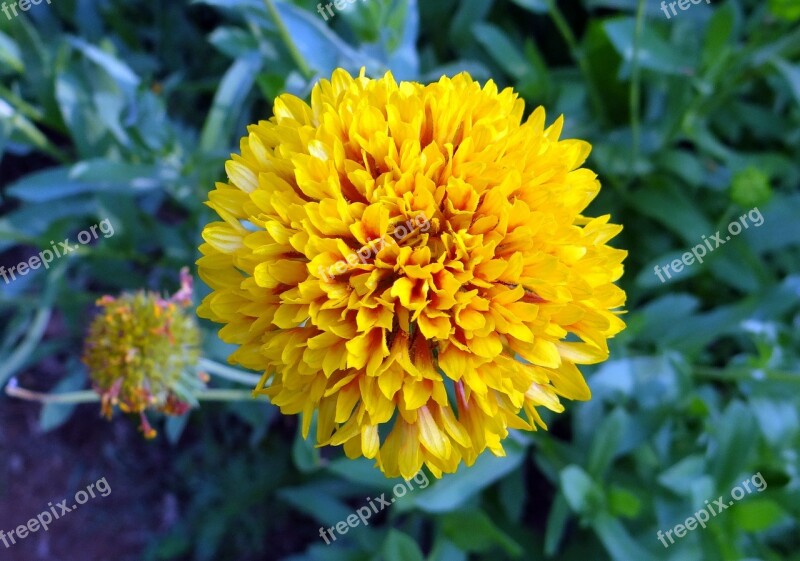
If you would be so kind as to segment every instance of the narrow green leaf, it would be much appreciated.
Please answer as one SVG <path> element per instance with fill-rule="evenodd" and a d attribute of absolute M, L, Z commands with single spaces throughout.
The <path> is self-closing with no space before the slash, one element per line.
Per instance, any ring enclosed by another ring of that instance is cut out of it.
<path fill-rule="evenodd" d="M 725 491 L 729 489 L 731 484 L 738 483 L 736 479 L 742 472 L 745 466 L 755 450 L 756 438 L 757 433 L 754 418 L 749 408 L 740 401 L 732 401 L 715 424 L 716 437 L 707 454 L 709 464 L 720 491 Z"/>
<path fill-rule="evenodd" d="M 0 32 L 0 68 L 5 66 L 15 72 L 20 73 L 24 71 L 24 64 L 22 60 L 22 55 L 18 45 L 13 39 L 1 31 Z"/>
<path fill-rule="evenodd" d="M 683 75 L 694 72 L 696 55 L 686 51 L 678 45 L 669 42 L 659 35 L 657 28 L 653 27 L 642 37 L 638 55 L 639 63 L 642 68 L 656 71 L 664 74 Z M 631 17 L 613 19 L 606 21 L 603 26 L 612 44 L 623 59 L 629 62 L 633 60 L 633 42 L 635 26 L 635 19 Z"/>
<path fill-rule="evenodd" d="M 515 79 L 519 80 L 531 70 L 529 63 L 518 49 L 509 39 L 506 33 L 502 32 L 498 27 L 485 23 L 478 23 L 473 26 L 473 31 L 476 39 L 486 50 L 500 67 Z"/>
<path fill-rule="evenodd" d="M 424 561 L 424 557 L 419 547 L 411 537 L 397 530 L 390 530 L 382 549 L 385 561 Z"/>
<path fill-rule="evenodd" d="M 606 417 L 598 429 L 592 442 L 586 468 L 588 473 L 595 478 L 601 479 L 616 456 L 625 428 L 629 421 L 629 417 L 622 408 L 616 408 L 611 414 Z"/>
<path fill-rule="evenodd" d="M 292 457 L 295 465 L 302 473 L 309 473 L 317 470 L 321 467 L 321 463 L 319 449 L 315 447 L 314 437 L 316 429 L 312 426 L 308 439 L 303 439 L 300 423 L 295 436 L 292 447 Z"/>
<path fill-rule="evenodd" d="M 42 407 L 40 415 L 40 424 L 42 431 L 47 432 L 55 429 L 61 426 L 69 419 L 77 405 L 75 404 L 69 404 L 47 403 Z M 72 365 L 75 369 L 72 374 L 62 379 L 49 393 L 58 394 L 72 392 L 83 388 L 86 378 L 85 374 L 78 367 L 74 360 Z"/>
<path fill-rule="evenodd" d="M 651 554 L 634 540 L 619 520 L 608 514 L 600 514 L 592 523 L 593 528 L 608 553 L 614 561 L 658 561 L 656 557 Z"/>
<path fill-rule="evenodd" d="M 603 494 L 601 489 L 589 475 L 580 467 L 576 465 L 570 465 L 563 469 L 560 474 L 560 486 L 566 500 L 572 510 L 579 514 L 587 514 L 591 515 L 595 513 L 603 501 Z"/>
<path fill-rule="evenodd" d="M 78 37 L 69 37 L 70 44 L 81 52 L 87 58 L 99 66 L 121 86 L 126 88 L 133 89 L 137 87 L 141 80 L 129 66 L 113 55 L 93 45 Z"/>
<path fill-rule="evenodd" d="M 511 471 L 517 468 L 524 458 L 524 451 L 520 444 L 513 441 L 505 441 L 504 446 L 507 453 L 506 457 L 498 457 L 485 453 L 477 459 L 474 465 L 468 469 L 461 469 L 454 474 L 447 475 L 424 490 L 419 490 L 398 502 L 396 506 L 397 510 L 402 511 L 417 507 L 425 511 L 433 513 L 450 512 L 460 507 L 478 493 Z"/>
<path fill-rule="evenodd" d="M 493 523 L 490 517 L 482 511 L 473 510 L 471 511 L 460 511 L 449 513 L 443 517 L 442 526 L 444 534 L 455 544 L 465 551 L 470 552 L 487 552 L 496 546 L 502 547 L 508 555 L 516 558 L 522 554 L 522 547 Z"/>
<path fill-rule="evenodd" d="M 551 557 L 558 553 L 560 544 L 565 534 L 570 516 L 570 508 L 563 491 L 559 491 L 556 495 L 553 505 L 548 515 L 545 533 L 545 542 L 544 551 L 546 556 Z"/>
<path fill-rule="evenodd" d="M 251 53 L 236 60 L 226 73 L 222 79 L 213 101 L 212 107 L 201 132 L 200 147 L 203 152 L 212 152 L 216 150 L 223 150 L 230 146 L 234 133 L 233 129 L 243 108 L 244 101 L 249 93 L 262 66 L 262 61 L 259 55 Z"/>
<path fill-rule="evenodd" d="M 539 14 L 545 14 L 549 11 L 546 2 L 543 0 L 512 0 L 513 3 L 534 13 Z"/>

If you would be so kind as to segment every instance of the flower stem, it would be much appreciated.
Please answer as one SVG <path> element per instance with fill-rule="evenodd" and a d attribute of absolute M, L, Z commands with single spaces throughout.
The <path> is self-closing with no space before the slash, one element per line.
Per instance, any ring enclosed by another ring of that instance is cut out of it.
<path fill-rule="evenodd" d="M 279 33 L 283 41 L 302 74 L 308 79 L 313 77 L 314 73 L 298 49 L 290 35 L 277 9 L 273 0 L 264 0 L 267 10 L 277 26 Z"/>
<path fill-rule="evenodd" d="M 251 401 L 254 399 L 252 391 L 227 389 L 212 389 L 200 393 L 195 396 L 199 401 Z"/>
<path fill-rule="evenodd" d="M 789 382 L 800 382 L 800 373 L 763 369 L 748 367 L 741 367 L 722 369 L 707 367 L 694 367 L 693 371 L 697 376 L 724 381 L 766 381 Z"/>
<path fill-rule="evenodd" d="M 201 358 L 198 363 L 199 370 L 226 380 L 254 387 L 259 383 L 261 376 L 240 371 L 240 370 L 227 366 L 205 358 Z"/>
<path fill-rule="evenodd" d="M 100 401 L 100 396 L 92 390 L 78 391 L 55 394 L 51 394 L 33 391 L 18 386 L 15 379 L 11 379 L 5 390 L 6 394 L 19 399 L 47 404 L 74 404 L 95 403 Z M 200 401 L 234 401 L 253 400 L 252 391 L 227 389 L 212 389 L 200 392 L 194 396 Z"/>
<path fill-rule="evenodd" d="M 640 150 L 640 144 L 641 78 L 640 53 L 640 45 L 643 32 L 644 17 L 645 11 L 645 4 L 644 0 L 639 0 L 636 15 L 633 49 L 631 65 L 631 77 L 629 97 L 629 106 L 631 123 L 632 139 L 632 146 L 629 175 L 633 177 Z"/>
<path fill-rule="evenodd" d="M 56 394 L 50 394 L 32 391 L 18 386 L 15 379 L 12 379 L 6 387 L 5 392 L 9 396 L 28 401 L 34 401 L 42 403 L 77 404 L 99 402 L 101 397 L 95 392 L 90 390 L 71 392 Z"/>
<path fill-rule="evenodd" d="M 591 72 L 585 54 L 580 47 L 577 40 L 564 16 L 557 6 L 555 0 L 545 0 L 550 15 L 557 28 L 570 50 L 571 54 L 586 82 L 586 88 L 590 102 L 593 106 L 599 120 L 605 122 L 605 111 L 603 103 L 598 92 L 593 86 L 593 82 Z"/>

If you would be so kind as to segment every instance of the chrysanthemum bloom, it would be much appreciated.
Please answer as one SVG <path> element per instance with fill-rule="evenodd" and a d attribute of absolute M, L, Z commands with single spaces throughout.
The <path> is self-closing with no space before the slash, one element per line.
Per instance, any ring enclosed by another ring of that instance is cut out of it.
<path fill-rule="evenodd" d="M 170 300 L 152 292 L 123 293 L 119 298 L 104 296 L 96 302 L 103 310 L 92 322 L 84 345 L 83 362 L 87 365 L 94 388 L 100 394 L 103 414 L 110 419 L 116 404 L 123 412 L 140 414 L 141 430 L 147 438 L 154 438 L 157 432 L 151 427 L 145 414 L 146 409 L 156 410 L 169 415 L 182 415 L 189 409 L 193 392 L 202 387 L 196 373 L 200 336 L 195 317 L 184 309 L 191 306 L 192 278 L 185 268 L 181 273 L 182 288 Z"/>
<path fill-rule="evenodd" d="M 482 87 L 465 73 L 430 85 L 396 82 L 390 73 L 376 81 L 339 70 L 313 88 L 310 105 L 288 94 L 276 99 L 273 118 L 252 126 L 226 168 L 230 181 L 217 184 L 208 204 L 223 219 L 205 227 L 198 274 L 213 290 L 198 310 L 201 316 L 225 324 L 219 335 L 239 347 L 229 361 L 265 373 L 255 393 L 267 395 L 286 414 L 303 414 L 303 435 L 309 432 L 313 414 L 317 411 L 316 440 L 321 445 L 343 445 L 347 456 L 374 458 L 387 476 L 411 477 L 425 464 L 435 476 L 455 471 L 462 460 L 469 466 L 486 447 L 499 456 L 509 428 L 532 429 L 544 425 L 536 408 L 563 411 L 559 398 L 588 399 L 591 393 L 576 365 L 600 362 L 608 357 L 607 339 L 625 328 L 614 309 L 624 305 L 625 293 L 612 283 L 622 276 L 625 252 L 605 245 L 622 228 L 608 223 L 610 217 L 589 218 L 580 214 L 601 189 L 594 173 L 581 167 L 591 148 L 585 141 L 560 140 L 562 118 L 545 129 L 545 111 L 540 107 L 523 123 L 524 104 L 510 88 L 500 92 L 492 81 Z M 406 235 L 399 229 L 409 223 L 416 226 Z"/>

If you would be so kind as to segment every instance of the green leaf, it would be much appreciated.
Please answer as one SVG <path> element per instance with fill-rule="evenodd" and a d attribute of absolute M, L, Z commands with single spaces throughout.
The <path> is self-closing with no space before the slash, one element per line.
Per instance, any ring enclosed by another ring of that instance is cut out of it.
<path fill-rule="evenodd" d="M 704 186 L 708 179 L 708 170 L 696 153 L 687 150 L 675 149 L 673 150 L 665 150 L 658 154 L 658 165 L 662 168 L 674 174 L 688 184 L 694 187 Z"/>
<path fill-rule="evenodd" d="M 350 459 L 345 457 L 336 459 L 329 462 L 327 466 L 327 470 L 346 481 L 362 485 L 369 485 L 379 489 L 387 489 L 391 488 L 394 482 L 386 478 L 381 471 L 376 468 L 373 460 L 369 460 L 365 458 Z"/>
<path fill-rule="evenodd" d="M 590 515 L 596 514 L 601 507 L 604 500 L 603 491 L 591 477 L 580 467 L 576 465 L 569 465 L 560 472 L 560 487 L 568 504 L 573 511 L 579 514 Z"/>
<path fill-rule="evenodd" d="M 420 58 L 417 49 L 417 44 L 419 40 L 420 24 L 419 5 L 417 0 L 404 0 L 392 3 L 386 19 L 385 32 L 381 33 L 381 43 L 386 54 L 382 59 L 387 68 L 391 69 L 397 80 L 417 80 L 419 76 Z"/>
<path fill-rule="evenodd" d="M 428 561 L 467 561 L 467 554 L 460 549 L 450 541 L 439 537 L 434 544 L 432 551 L 428 558 Z"/>
<path fill-rule="evenodd" d="M 499 545 L 512 557 L 519 557 L 523 551 L 522 547 L 495 525 L 489 516 L 482 511 L 474 510 L 470 511 L 459 511 L 445 515 L 442 520 L 443 533 L 455 544 L 463 550 L 469 552 L 488 552 L 495 546 Z"/>
<path fill-rule="evenodd" d="M 164 422 L 165 433 L 168 441 L 172 444 L 177 444 L 187 425 L 191 413 L 186 414 L 177 416 L 167 416 Z"/>
<path fill-rule="evenodd" d="M 424 561 L 424 557 L 420 549 L 414 540 L 409 536 L 397 530 L 390 530 L 382 548 L 382 551 L 385 561 Z"/>
<path fill-rule="evenodd" d="M 800 103 L 800 64 L 789 64 L 788 62 L 779 59 L 773 63 L 786 80 L 795 99 L 796 103 Z"/>
<path fill-rule="evenodd" d="M 693 315 L 701 303 L 698 298 L 689 294 L 681 293 L 672 293 L 653 300 L 633 314 L 629 322 L 629 329 L 633 329 L 639 338 L 644 341 L 649 341 L 658 344 L 665 330 L 673 326 L 678 322 Z M 653 268 L 649 263 L 640 274 L 658 278 L 654 273 Z M 666 260 L 660 264 L 666 264 Z"/>
<path fill-rule="evenodd" d="M 800 194 L 794 194 L 790 196 L 782 195 L 776 195 L 762 211 L 763 223 L 757 227 L 752 226 L 745 232 L 740 235 L 746 239 L 755 252 L 762 254 L 768 252 L 777 252 L 795 245 L 800 244 L 800 221 L 795 219 L 800 213 Z"/>
<path fill-rule="evenodd" d="M 656 557 L 651 554 L 636 542 L 631 536 L 619 520 L 608 514 L 600 514 L 592 523 L 593 528 L 608 553 L 614 561 L 658 561 Z"/>
<path fill-rule="evenodd" d="M 166 181 L 177 179 L 177 174 L 172 170 L 147 164 L 133 164 L 121 162 L 116 162 L 105 159 L 96 159 L 79 162 L 72 166 L 69 173 L 71 179 L 85 182 L 96 188 L 101 190 L 117 188 L 123 188 L 133 194 L 158 188 Z"/>
<path fill-rule="evenodd" d="M 20 242 L 33 242 L 28 239 L 44 235 L 54 222 L 67 218 L 73 220 L 94 214 L 98 211 L 96 202 L 77 197 L 69 199 L 60 199 L 58 205 L 53 205 L 49 200 L 38 203 L 28 202 L 19 208 L 0 219 L 0 252 L 16 244 L 12 241 L 3 240 L 16 240 Z M 43 240 L 44 244 L 50 240 Z"/>
<path fill-rule="evenodd" d="M 712 473 L 720 491 L 726 491 L 741 473 L 755 450 L 757 432 L 753 416 L 749 408 L 740 401 L 732 401 L 715 424 L 714 431 L 716 437 L 707 454 Z"/>
<path fill-rule="evenodd" d="M 92 169 L 81 164 L 73 168 L 54 168 L 32 173 L 19 180 L 8 187 L 8 194 L 21 200 L 32 203 L 43 203 L 65 198 L 89 192 L 124 192 L 128 190 L 126 184 L 100 182 L 96 183 L 79 179 L 82 172 Z M 116 166 L 105 162 L 100 162 L 99 167 L 108 169 Z"/>
<path fill-rule="evenodd" d="M 766 530 L 781 523 L 789 518 L 788 513 L 778 504 L 770 499 L 760 498 L 748 498 L 736 504 L 736 508 L 731 510 L 737 525 L 745 532 L 758 532 Z"/>
<path fill-rule="evenodd" d="M 298 423 L 298 429 L 292 445 L 292 456 L 295 466 L 303 473 L 309 473 L 318 470 L 321 466 L 321 461 L 319 449 L 315 447 L 314 435 L 316 429 L 312 426 L 308 439 L 302 439 L 302 426 Z"/>
<path fill-rule="evenodd" d="M 453 15 L 450 23 L 449 38 L 452 44 L 457 45 L 463 45 L 468 44 L 471 40 L 472 29 L 475 23 L 484 19 L 491 9 L 494 0 L 462 0 L 455 5 L 459 6 Z"/>
<path fill-rule="evenodd" d="M 540 14 L 544 14 L 548 13 L 548 8 L 547 4 L 545 0 L 512 0 L 513 3 L 534 13 Z"/>
<path fill-rule="evenodd" d="M 0 388 L 4 385 L 6 380 L 23 368 L 40 343 L 50 323 L 53 311 L 52 307 L 57 291 L 57 285 L 64 271 L 64 265 L 60 264 L 55 266 L 47 280 L 45 290 L 31 324 L 24 337 L 12 352 L 0 362 Z"/>
<path fill-rule="evenodd" d="M 545 540 L 544 553 L 549 557 L 555 556 L 559 549 L 559 545 L 565 534 L 570 517 L 570 508 L 563 491 L 559 491 L 556 495 L 551 509 L 548 515 L 547 524 L 545 534 Z"/>
<path fill-rule="evenodd" d="M 91 87 L 87 82 L 78 64 L 74 63 L 58 69 L 55 81 L 55 97 L 62 117 L 79 154 L 84 157 L 96 156 L 101 150 L 103 143 L 107 141 L 108 131 L 103 122 L 98 119 L 94 110 Z"/>
<path fill-rule="evenodd" d="M 512 521 L 519 522 L 522 515 L 526 500 L 526 485 L 525 476 L 522 470 L 515 470 L 506 477 L 501 480 L 499 484 L 499 499 L 502 505 L 506 515 Z"/>
<path fill-rule="evenodd" d="M 320 16 L 312 14 L 308 11 L 287 2 L 278 2 L 276 6 L 285 25 L 297 48 L 310 67 L 318 74 L 324 76 L 330 76 L 335 69 L 341 67 L 354 72 L 362 67 L 366 67 L 370 73 L 381 73 L 385 68 L 384 64 L 367 53 L 357 51 L 340 38 L 327 27 Z"/>
<path fill-rule="evenodd" d="M 760 263 L 758 258 L 742 237 L 737 238 L 731 237 L 732 242 L 726 247 L 724 252 L 720 251 L 713 256 L 709 263 L 709 268 L 713 276 L 720 282 L 746 293 L 759 293 L 766 286 L 772 282 L 769 271 Z M 724 228 L 722 229 L 723 239 L 727 239 Z"/>
<path fill-rule="evenodd" d="M 209 41 L 221 52 L 234 59 L 244 56 L 259 49 L 259 44 L 253 35 L 239 28 L 222 26 L 214 30 L 209 37 Z M 276 51 L 274 56 L 278 57 Z"/>
<path fill-rule="evenodd" d="M 729 45 L 733 37 L 736 13 L 732 4 L 724 3 L 715 9 L 705 33 L 703 55 L 703 64 L 705 68 L 719 63 L 729 49 Z"/>
<path fill-rule="evenodd" d="M 633 519 L 637 517 L 641 511 L 642 507 L 642 501 L 633 493 L 621 487 L 613 486 L 608 495 L 610 513 L 616 516 L 621 516 Z"/>
<path fill-rule="evenodd" d="M 617 455 L 624 431 L 630 420 L 624 409 L 618 407 L 603 420 L 602 424 L 598 427 L 590 449 L 586 468 L 588 473 L 593 477 L 601 479 Z"/>
<path fill-rule="evenodd" d="M 674 365 L 674 354 L 670 353 L 655 356 L 643 356 L 613 360 L 605 362 L 590 380 L 591 387 L 597 390 L 597 396 L 604 395 L 612 395 L 620 392 L 626 396 L 635 396 L 640 406 L 648 408 L 671 405 L 680 397 L 679 378 Z"/>
<path fill-rule="evenodd" d="M 211 108 L 202 130 L 200 141 L 200 149 L 205 152 L 212 152 L 216 150 L 222 150 L 231 145 L 234 133 L 234 127 L 243 108 L 244 102 L 254 83 L 257 74 L 261 68 L 262 62 L 260 55 L 251 53 L 237 59 L 222 78 Z M 245 131 L 240 131 L 243 136 Z"/>
<path fill-rule="evenodd" d="M 47 403 L 43 405 L 40 415 L 40 426 L 43 432 L 49 432 L 63 425 L 70 417 L 76 408 L 76 404 L 69 404 Z M 82 389 L 85 383 L 85 374 L 78 367 L 74 360 L 72 366 L 76 368 L 72 374 L 62 379 L 50 392 L 53 394 L 66 393 Z"/>
<path fill-rule="evenodd" d="M 666 488 L 679 495 L 689 496 L 692 482 L 696 481 L 705 474 L 706 468 L 706 462 L 704 458 L 699 455 L 691 455 L 682 459 L 658 475 L 657 479 L 660 484 Z"/>
<path fill-rule="evenodd" d="M 673 232 L 687 244 L 692 246 L 702 242 L 702 236 L 713 234 L 716 230 L 696 202 L 674 183 L 649 186 L 636 194 L 630 202 L 634 207 L 647 216 Z M 669 212 L 664 211 L 669 208 Z"/>
<path fill-rule="evenodd" d="M 754 397 L 749 399 L 748 402 L 764 437 L 772 446 L 780 446 L 781 443 L 793 441 L 800 433 L 800 412 L 795 402 L 788 395 L 783 398 L 770 399 L 763 397 Z"/>
<path fill-rule="evenodd" d="M 584 0 L 584 4 L 587 9 L 607 8 L 618 11 L 627 12 L 636 12 L 640 0 Z M 663 12 L 660 9 L 658 3 L 653 2 L 645 4 L 645 14 L 649 16 L 654 16 L 664 18 Z"/>
<path fill-rule="evenodd" d="M 1 31 L 0 32 L 0 69 L 5 66 L 15 72 L 20 73 L 24 71 L 24 64 L 22 60 L 22 55 L 18 45 L 13 39 Z"/>
<path fill-rule="evenodd" d="M 657 28 L 651 27 L 647 33 L 642 35 L 638 51 L 639 63 L 642 68 L 656 71 L 665 74 L 684 75 L 693 73 L 696 64 L 694 56 L 675 43 L 669 42 L 659 36 Z M 606 21 L 603 26 L 610 40 L 621 57 L 627 62 L 631 62 L 633 58 L 634 48 L 633 42 L 635 34 L 635 18 L 628 17 L 613 19 Z"/>
<path fill-rule="evenodd" d="M 329 527 L 345 519 L 355 511 L 338 497 L 347 489 L 342 489 L 341 482 L 338 482 L 339 489 L 334 488 L 335 482 L 314 482 L 298 487 L 283 487 L 277 493 L 278 497 L 295 508 L 298 512 L 302 512 L 321 523 Z"/>
<path fill-rule="evenodd" d="M 530 70 L 530 65 L 523 55 L 509 39 L 506 33 L 502 32 L 499 28 L 490 24 L 482 23 L 476 23 L 473 28 L 473 32 L 477 41 L 481 44 L 500 67 L 511 76 L 518 80 L 527 74 Z"/>
<path fill-rule="evenodd" d="M 0 118 L 0 161 L 2 161 L 4 155 L 12 134 L 13 128 L 8 119 Z M 0 98 L 0 112 L 2 112 L 6 106 L 4 101 Z"/>
<path fill-rule="evenodd" d="M 434 484 L 423 490 L 419 490 L 396 505 L 397 510 L 406 511 L 416 507 L 431 513 L 450 512 L 460 507 L 477 494 L 490 485 L 518 467 L 525 457 L 524 450 L 521 445 L 513 441 L 507 441 L 503 443 L 507 454 L 504 458 L 485 453 L 478 458 L 473 466 L 468 469 L 461 469 L 454 474 L 448 474 Z"/>
<path fill-rule="evenodd" d="M 794 0 L 769 0 L 768 5 L 771 12 L 776 16 L 791 22 L 793 22 L 800 19 L 800 5 Z"/>
<path fill-rule="evenodd" d="M 4 131 L 2 136 L 9 138 L 13 141 L 28 143 L 33 147 L 38 149 L 50 155 L 59 160 L 64 161 L 65 157 L 59 149 L 54 146 L 35 124 L 13 106 L 4 99 L 0 98 L 0 125 L 2 125 Z"/>
<path fill-rule="evenodd" d="M 108 53 L 78 37 L 69 37 L 68 39 L 70 44 L 77 49 L 87 58 L 99 66 L 122 87 L 128 90 L 133 90 L 138 86 L 141 80 L 131 68 L 112 54 Z"/>

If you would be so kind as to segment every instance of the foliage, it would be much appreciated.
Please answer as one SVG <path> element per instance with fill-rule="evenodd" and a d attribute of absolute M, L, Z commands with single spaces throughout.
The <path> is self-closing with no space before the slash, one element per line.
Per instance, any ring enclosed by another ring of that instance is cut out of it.
<path fill-rule="evenodd" d="M 697 560 L 798 560 L 800 413 L 800 220 L 800 14 L 791 0 L 723 0 L 695 5 L 667 21 L 657 3 L 640 0 L 439 0 L 364 0 L 324 22 L 313 1 L 274 2 L 281 26 L 259 0 L 209 0 L 186 3 L 57 0 L 0 23 L 0 260 L 7 267 L 107 217 L 117 233 L 44 271 L 40 270 L 0 287 L 0 384 L 51 356 L 68 357 L 60 391 L 82 386 L 85 375 L 77 364 L 90 306 L 100 294 L 140 288 L 173 289 L 176 270 L 195 260 L 200 227 L 209 217 L 202 204 L 247 123 L 267 116 L 272 99 L 285 90 L 305 97 L 312 83 L 338 66 L 376 74 L 390 68 L 399 79 L 433 80 L 462 70 L 516 89 L 531 108 L 544 104 L 550 119 L 565 114 L 565 137 L 586 138 L 594 147 L 589 163 L 605 185 L 589 214 L 609 213 L 626 228 L 616 243 L 630 252 L 622 284 L 629 296 L 626 331 L 613 341 L 611 361 L 587 371 L 594 398 L 553 420 L 549 434 L 514 434 L 506 459 L 483 455 L 475 466 L 411 492 L 373 522 L 325 546 L 316 527 L 334 525 L 394 485 L 370 466 L 317 451 L 267 404 L 231 404 L 213 413 L 193 413 L 194 438 L 180 441 L 170 471 L 185 505 L 181 521 L 146 553 L 145 559 L 242 559 L 261 551 L 295 561 L 523 559 Z M 759 471 L 769 485 L 665 550 L 656 537 Z M 654 272 L 756 206 L 765 220 L 662 284 Z M 230 353 L 207 324 L 204 354 L 221 361 Z M 48 428 L 69 421 L 45 407 Z M 65 325 L 60 337 L 46 334 L 53 317 Z M 178 441 L 183 423 L 166 429 Z"/>

